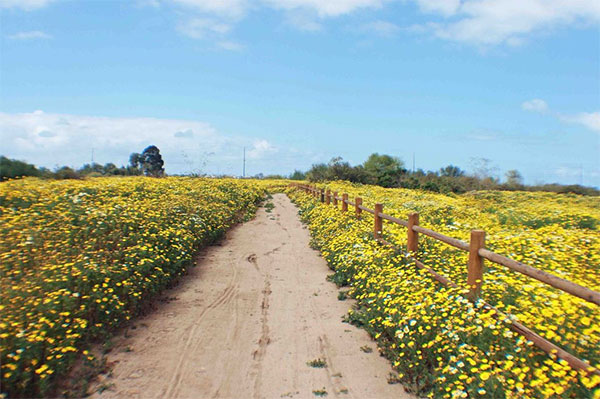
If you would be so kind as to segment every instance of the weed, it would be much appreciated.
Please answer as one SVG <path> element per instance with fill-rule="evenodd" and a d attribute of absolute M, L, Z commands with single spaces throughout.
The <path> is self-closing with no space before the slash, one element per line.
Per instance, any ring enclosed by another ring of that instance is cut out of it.
<path fill-rule="evenodd" d="M 387 378 L 387 381 L 389 385 L 397 384 L 401 383 L 401 381 L 398 376 L 398 375 L 392 372 L 390 372 Z"/>
<path fill-rule="evenodd" d="M 326 361 L 320 358 L 318 358 L 307 362 L 308 367 L 309 366 L 315 368 L 326 368 L 327 366 L 327 365 Z"/>
<path fill-rule="evenodd" d="M 312 391 L 315 396 L 322 397 L 327 396 L 328 394 L 324 386 L 323 388 L 318 390 L 314 390 Z"/>

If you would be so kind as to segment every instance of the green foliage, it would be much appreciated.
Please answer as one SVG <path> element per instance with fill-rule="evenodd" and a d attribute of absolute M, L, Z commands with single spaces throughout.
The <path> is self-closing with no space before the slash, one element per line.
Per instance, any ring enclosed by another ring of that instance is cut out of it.
<path fill-rule="evenodd" d="M 152 145 L 143 150 L 141 157 L 141 164 L 145 175 L 148 176 L 159 177 L 164 175 L 164 162 L 159 150 L 156 146 Z"/>
<path fill-rule="evenodd" d="M 371 179 L 362 166 L 353 167 L 347 162 L 343 162 L 342 157 L 335 157 L 330 160 L 329 164 L 314 164 L 306 174 L 306 178 L 311 181 L 328 181 L 341 180 L 359 183 L 369 183 Z"/>
<path fill-rule="evenodd" d="M 380 155 L 377 153 L 372 153 L 363 165 L 364 169 L 370 177 L 374 180 L 375 184 L 385 187 L 397 187 L 400 179 L 407 172 L 401 159 L 397 157 L 393 157 L 388 155 Z"/>
<path fill-rule="evenodd" d="M 509 186 L 514 187 L 518 187 L 522 185 L 522 180 L 523 180 L 522 176 L 519 171 L 515 170 L 509 170 L 506 174 L 506 184 Z"/>
<path fill-rule="evenodd" d="M 305 180 L 306 178 L 306 173 L 303 172 L 299 170 L 294 170 L 294 172 L 290 175 L 289 179 L 292 180 Z"/>
<path fill-rule="evenodd" d="M 445 167 L 440 169 L 440 176 L 453 177 L 457 177 L 464 176 L 465 173 L 459 167 L 451 165 L 449 165 Z"/>
<path fill-rule="evenodd" d="M 546 191 L 558 193 L 569 193 L 596 196 L 600 195 L 600 190 L 594 188 L 577 185 L 571 185 L 549 184 L 533 186 L 525 186 L 522 182 L 522 175 L 516 170 L 509 170 L 506 175 L 506 182 L 501 184 L 498 178 L 492 176 L 495 169 L 490 164 L 490 160 L 477 158 L 472 161 L 473 175 L 468 175 L 458 167 L 453 165 L 448 165 L 437 171 L 425 171 L 421 169 L 414 171 L 405 170 L 401 160 L 393 156 L 374 153 L 370 155 L 363 165 L 352 166 L 347 162 L 343 162 L 342 157 L 335 157 L 328 163 L 314 164 L 304 177 L 310 181 L 314 182 L 344 180 L 354 183 L 373 184 L 388 188 L 397 188 L 420 189 L 443 194 L 460 194 L 472 191 L 483 190 L 530 191 Z M 296 171 L 295 176 L 301 176 L 301 172 Z"/>
<path fill-rule="evenodd" d="M 310 367 L 317 368 L 326 368 L 327 366 L 327 365 L 326 361 L 320 358 L 312 360 L 308 362 L 307 361 L 307 365 Z"/>
<path fill-rule="evenodd" d="M 81 176 L 78 172 L 67 166 L 63 166 L 55 171 L 53 177 L 57 179 L 77 179 L 81 178 Z"/>
<path fill-rule="evenodd" d="M 4 156 L 0 156 L 0 180 L 2 181 L 15 178 L 27 176 L 40 176 L 41 172 L 33 165 L 22 161 L 10 159 Z"/>

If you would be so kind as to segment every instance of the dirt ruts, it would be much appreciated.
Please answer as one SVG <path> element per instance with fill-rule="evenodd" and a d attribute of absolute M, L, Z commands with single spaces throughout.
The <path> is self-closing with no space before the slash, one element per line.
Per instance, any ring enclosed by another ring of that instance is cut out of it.
<path fill-rule="evenodd" d="M 392 367 L 375 351 L 366 354 L 360 347 L 376 347 L 365 332 L 341 321 L 352 303 L 337 300 L 338 288 L 325 280 L 330 271 L 317 251 L 309 249 L 309 233 L 299 220 L 296 208 L 285 195 L 279 194 L 273 197 L 274 209 L 270 212 L 260 208 L 255 219 L 232 229 L 221 244 L 204 250 L 197 263 L 179 286 L 164 295 L 171 300 L 160 304 L 155 312 L 136 321 L 128 331 L 117 338 L 108 360 L 113 366 L 109 376 L 104 376 L 92 389 L 109 388 L 92 395 L 97 398 L 313 398 L 326 392 L 328 397 L 351 398 L 410 398 L 399 384 L 391 385 L 386 382 Z M 310 367 L 307 362 L 322 359 L 327 366 L 322 368 Z"/>

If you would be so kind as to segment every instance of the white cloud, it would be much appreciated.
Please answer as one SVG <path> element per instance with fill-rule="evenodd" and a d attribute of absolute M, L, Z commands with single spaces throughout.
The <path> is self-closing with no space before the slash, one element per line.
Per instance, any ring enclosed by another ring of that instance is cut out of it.
<path fill-rule="evenodd" d="M 244 49 L 244 45 L 241 44 L 234 41 L 228 40 L 223 40 L 219 42 L 218 41 L 217 46 L 220 48 L 230 51 L 241 51 Z"/>
<path fill-rule="evenodd" d="M 521 108 L 524 110 L 534 112 L 542 113 L 547 111 L 548 107 L 547 103 L 543 100 L 539 99 L 531 99 L 533 100 L 526 101 L 521 104 Z"/>
<path fill-rule="evenodd" d="M 179 24 L 177 28 L 179 32 L 193 39 L 203 39 L 215 36 L 221 37 L 228 33 L 231 29 L 231 25 L 213 19 L 203 18 L 193 18 Z"/>
<path fill-rule="evenodd" d="M 585 112 L 574 115 L 568 116 L 562 116 L 561 119 L 562 120 L 569 123 L 574 123 L 582 125 L 587 128 L 593 131 L 600 133 L 600 111 L 596 112 L 587 113 Z"/>
<path fill-rule="evenodd" d="M 572 115 L 562 115 L 553 111 L 551 115 L 559 119 L 564 122 L 578 124 L 583 126 L 590 130 L 600 133 L 600 111 L 587 113 L 587 111 Z M 533 100 L 526 101 L 521 104 L 521 108 L 526 111 L 541 113 L 546 113 L 550 110 L 547 104 L 544 100 L 538 99 L 531 99 Z"/>
<path fill-rule="evenodd" d="M 446 16 L 450 16 L 455 14 L 459 9 L 461 4 L 461 0 L 416 0 L 417 3 L 420 9 L 421 10 L 426 13 L 433 13 L 440 14 Z"/>
<path fill-rule="evenodd" d="M 40 166 L 53 167 L 57 165 L 68 165 L 78 167 L 89 162 L 93 147 L 96 162 L 103 163 L 112 162 L 118 165 L 127 164 L 129 156 L 132 152 L 141 152 L 147 146 L 152 144 L 158 146 L 165 161 L 167 173 L 185 173 L 196 169 L 202 165 L 192 166 L 194 162 L 206 162 L 206 157 L 210 156 L 206 171 L 210 173 L 228 173 L 239 174 L 244 146 L 250 149 L 247 154 L 253 170 L 267 172 L 276 166 L 267 161 L 268 156 L 278 151 L 273 144 L 264 139 L 229 136 L 218 133 L 213 127 L 206 123 L 188 120 L 148 118 L 144 117 L 121 118 L 45 113 L 39 110 L 31 113 L 12 114 L 0 112 L 0 142 L 2 142 L 2 154 L 10 158 L 22 159 Z"/>
<path fill-rule="evenodd" d="M 286 12 L 286 23 L 295 28 L 302 31 L 311 32 L 316 32 L 322 30 L 322 24 L 318 20 L 318 16 L 313 12 L 308 12 L 305 10 L 294 10 Z"/>
<path fill-rule="evenodd" d="M 443 16 L 454 16 L 450 22 L 430 22 L 422 26 L 439 38 L 454 41 L 478 45 L 496 45 L 500 44 L 519 45 L 531 34 L 542 32 L 569 25 L 577 27 L 586 26 L 600 22 L 600 2 L 587 0 L 485 0 L 463 0 L 457 8 L 455 2 L 445 8 L 441 6 L 437 8 L 437 12 Z M 424 0 L 417 0 L 423 10 Z M 447 3 L 436 0 L 433 4 Z M 430 7 L 430 11 L 436 11 L 435 7 Z"/>
<path fill-rule="evenodd" d="M 228 35 L 232 28 L 232 25 L 215 19 L 203 18 L 198 17 L 189 19 L 180 23 L 177 28 L 180 33 L 192 39 L 207 40 L 214 42 L 215 46 L 221 49 L 232 51 L 240 51 L 244 49 L 243 45 L 233 40 L 228 39 Z"/>
<path fill-rule="evenodd" d="M 27 40 L 46 39 L 50 39 L 53 37 L 52 36 L 44 32 L 40 31 L 25 31 L 21 32 L 18 32 L 14 34 L 6 36 L 10 39 L 15 40 Z"/>
<path fill-rule="evenodd" d="M 252 159 L 256 159 L 263 158 L 264 156 L 278 152 L 278 149 L 266 140 L 258 140 L 253 143 L 252 147 L 247 153 L 248 157 Z"/>
<path fill-rule="evenodd" d="M 378 20 L 362 25 L 361 30 L 365 32 L 372 32 L 382 36 L 388 37 L 392 36 L 398 32 L 400 28 L 396 25 L 386 21 Z"/>
<path fill-rule="evenodd" d="M 158 0 L 136 0 L 136 5 L 139 7 L 144 7 L 159 8 L 160 6 L 160 1 Z"/>
<path fill-rule="evenodd" d="M 0 8 L 19 8 L 24 10 L 29 11 L 41 8 L 51 3 L 54 0 L 0 0 Z"/>
<path fill-rule="evenodd" d="M 325 1 L 321 0 L 263 0 L 264 3 L 269 5 L 274 8 L 288 10 L 307 10 L 316 12 L 321 17 L 334 17 L 350 13 L 359 9 L 370 8 L 379 8 L 384 4 L 385 0 L 329 0 Z"/>
<path fill-rule="evenodd" d="M 172 2 L 189 8 L 201 13 L 212 14 L 233 18 L 240 18 L 245 14 L 249 6 L 249 1 L 243 0 L 171 0 Z"/>

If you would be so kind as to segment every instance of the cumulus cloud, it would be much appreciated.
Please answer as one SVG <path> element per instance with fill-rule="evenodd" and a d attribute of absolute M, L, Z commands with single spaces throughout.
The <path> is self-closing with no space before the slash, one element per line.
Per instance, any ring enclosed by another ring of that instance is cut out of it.
<path fill-rule="evenodd" d="M 245 47 L 241 44 L 234 41 L 228 40 L 222 40 L 217 43 L 217 46 L 222 49 L 230 51 L 242 51 Z"/>
<path fill-rule="evenodd" d="M 407 29 L 415 33 L 429 34 L 440 39 L 465 43 L 481 47 L 505 44 L 510 46 L 523 45 L 531 35 L 546 33 L 561 27 L 582 27 L 593 26 L 600 21 L 600 2 L 584 0 L 427 0 L 227 0 L 161 0 L 166 3 L 173 4 L 185 9 L 186 17 L 192 19 L 179 27 L 180 32 L 192 38 L 212 40 L 216 42 L 231 41 L 226 35 L 230 33 L 232 27 L 254 9 L 269 8 L 282 11 L 285 22 L 295 28 L 306 31 L 320 31 L 327 19 L 348 15 L 363 10 L 377 10 L 392 2 L 413 3 L 424 16 L 425 22 Z M 377 21 L 366 25 L 364 31 L 386 36 L 393 35 L 399 28 L 392 22 Z M 207 32 L 219 33 L 221 37 L 211 37 Z"/>
<path fill-rule="evenodd" d="M 12 40 L 27 40 L 46 39 L 50 39 L 53 37 L 52 36 L 42 31 L 36 31 L 28 31 L 18 32 L 14 34 L 8 35 L 7 37 Z"/>
<path fill-rule="evenodd" d="M 0 0 L 0 8 L 19 8 L 28 11 L 30 11 L 41 8 L 51 3 L 54 0 Z"/>
<path fill-rule="evenodd" d="M 385 0 L 330 0 L 326 1 L 318 0 L 263 0 L 264 3 L 276 9 L 291 10 L 307 10 L 316 12 L 321 17 L 334 17 L 350 13 L 360 9 L 371 8 L 380 8 L 385 2 Z"/>
<path fill-rule="evenodd" d="M 539 99 L 531 99 L 533 100 L 526 101 L 521 104 L 521 108 L 524 110 L 534 112 L 542 113 L 547 111 L 548 107 L 547 103 L 543 100 Z"/>
<path fill-rule="evenodd" d="M 579 27 L 591 25 L 600 22 L 600 2 L 584 0 L 572 0 L 568 1 L 556 0 L 462 0 L 458 6 L 455 1 L 444 2 L 440 0 L 435 0 L 432 7 L 425 5 L 425 0 L 417 0 L 422 9 L 436 12 L 442 16 L 453 17 L 446 22 L 430 22 L 423 25 L 424 29 L 443 39 L 477 45 L 496 45 L 501 44 L 518 45 L 524 42 L 529 35 L 538 32 L 542 32 L 569 25 Z"/>
<path fill-rule="evenodd" d="M 286 23 L 291 26 L 299 30 L 307 32 L 316 32 L 322 30 L 322 24 L 318 20 L 318 16 L 313 12 L 309 12 L 301 10 L 295 10 L 293 11 L 288 11 L 286 14 Z"/>
<path fill-rule="evenodd" d="M 268 154 L 277 153 L 278 149 L 266 140 L 258 140 L 253 143 L 252 147 L 247 153 L 248 157 L 252 159 L 258 159 L 263 157 Z"/>
<path fill-rule="evenodd" d="M 177 138 L 193 138 L 194 136 L 193 131 L 190 129 L 188 129 L 184 131 L 178 131 L 174 133 L 174 137 Z"/>
<path fill-rule="evenodd" d="M 150 144 L 158 146 L 165 161 L 167 173 L 187 173 L 191 169 L 190 162 L 210 155 L 209 173 L 211 167 L 220 173 L 238 173 L 236 167 L 242 162 L 243 146 L 250 148 L 247 154 L 249 159 L 253 160 L 252 166 L 268 172 L 273 166 L 267 162 L 268 157 L 279 150 L 273 144 L 264 139 L 240 137 L 220 134 L 209 124 L 198 121 L 139 117 L 119 118 L 47 113 L 40 111 L 29 113 L 0 113 L 0 139 L 2 143 L 2 154 L 11 158 L 22 159 L 40 166 L 53 167 L 57 165 L 67 165 L 78 167 L 90 161 L 92 147 L 97 162 L 104 163 L 126 164 L 131 152 L 140 152 Z"/>
<path fill-rule="evenodd" d="M 556 112 L 552 112 L 549 114 L 563 122 L 582 125 L 588 129 L 600 133 L 600 111 L 587 113 L 586 112 L 570 115 L 563 115 Z M 533 100 L 526 101 L 521 104 L 521 108 L 526 111 L 532 112 L 543 113 L 549 112 L 549 108 L 546 102 L 540 99 L 531 99 Z"/>
<path fill-rule="evenodd" d="M 600 111 L 588 113 L 584 112 L 574 115 L 566 116 L 562 116 L 561 119 L 566 122 L 571 123 L 579 124 L 585 127 L 590 130 L 600 133 Z"/>
<path fill-rule="evenodd" d="M 198 39 L 203 39 L 216 36 L 221 37 L 228 33 L 231 29 L 231 25 L 214 19 L 204 18 L 193 18 L 180 22 L 177 28 L 180 33 L 191 38 Z"/>
<path fill-rule="evenodd" d="M 229 51 L 240 51 L 244 49 L 244 45 L 233 40 L 229 39 L 229 34 L 234 25 L 233 21 L 212 18 L 200 17 L 193 17 L 179 22 L 177 29 L 181 34 L 190 38 L 200 40 L 207 40 L 213 43 L 215 47 L 221 49 Z"/>
<path fill-rule="evenodd" d="M 415 0 L 421 11 L 427 13 L 440 14 L 444 16 L 451 16 L 455 14 L 459 9 L 461 4 L 461 0 Z"/>
<path fill-rule="evenodd" d="M 201 13 L 210 14 L 214 14 L 226 17 L 235 18 L 240 18 L 246 13 L 249 6 L 250 6 L 249 1 L 245 0 L 171 0 L 172 2 Z"/>

